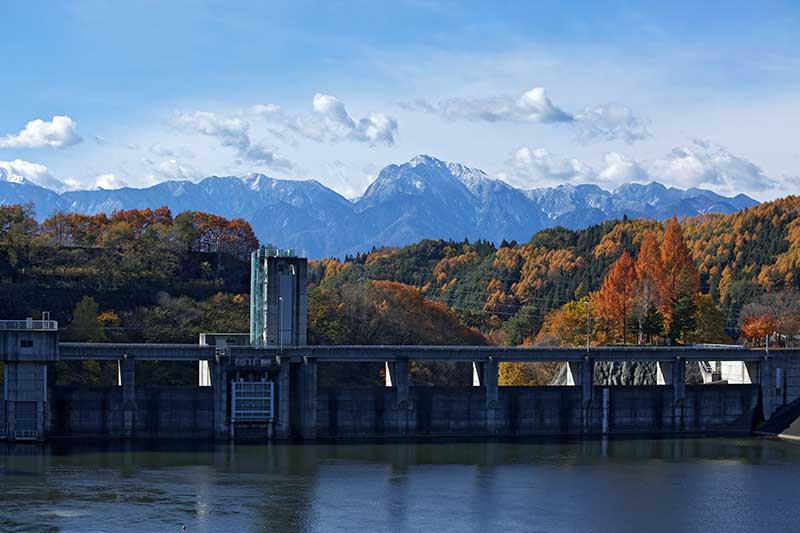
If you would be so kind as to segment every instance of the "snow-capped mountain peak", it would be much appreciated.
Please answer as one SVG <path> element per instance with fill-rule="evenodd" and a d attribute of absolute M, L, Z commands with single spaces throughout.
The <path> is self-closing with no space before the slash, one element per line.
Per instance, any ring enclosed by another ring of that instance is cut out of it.
<path fill-rule="evenodd" d="M 728 198 L 705 190 L 668 188 L 658 183 L 622 185 L 612 192 L 591 184 L 568 184 L 542 189 L 520 190 L 478 169 L 421 154 L 404 163 L 385 166 L 362 196 L 351 201 L 314 180 L 301 181 L 272 178 L 263 174 L 206 178 L 199 182 L 169 181 L 141 189 L 127 187 L 113 190 L 69 191 L 58 194 L 6 166 L 0 166 L 0 205 L 33 202 L 39 219 L 60 209 L 91 214 L 126 209 L 167 206 L 176 214 L 185 210 L 204 211 L 231 218 L 247 219 L 260 239 L 307 251 L 311 257 L 338 256 L 369 250 L 372 246 L 403 245 L 426 238 L 508 240 L 526 241 L 539 230 L 556 225 L 577 229 L 622 216 L 664 219 L 674 215 L 689 216 L 711 212 L 728 213 L 754 205 L 755 201 L 744 195 Z"/>

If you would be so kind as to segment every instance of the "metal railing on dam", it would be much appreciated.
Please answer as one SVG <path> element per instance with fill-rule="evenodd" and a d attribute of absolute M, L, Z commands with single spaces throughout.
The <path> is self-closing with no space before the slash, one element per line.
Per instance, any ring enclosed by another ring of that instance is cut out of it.
<path fill-rule="evenodd" d="M 190 362 L 215 359 L 216 351 L 213 346 L 203 346 L 195 344 L 167 344 L 145 343 L 85 343 L 63 342 L 58 344 L 58 360 L 105 360 L 116 361 L 129 358 L 145 361 L 183 361 Z"/>
<path fill-rule="evenodd" d="M 588 357 L 598 361 L 621 362 L 670 362 L 679 360 L 690 361 L 759 361 L 767 357 L 800 357 L 800 350 L 792 349 L 762 350 L 737 347 L 651 346 L 607 346 L 587 348 L 553 347 L 450 346 L 382 345 L 343 345 L 327 346 L 307 345 L 309 346 L 259 347 L 230 346 L 226 349 L 231 357 L 297 360 L 311 358 L 321 362 L 382 362 L 403 359 L 416 361 L 483 362 L 490 360 L 501 362 L 579 362 Z M 189 344 L 61 343 L 58 347 L 60 360 L 119 360 L 129 357 L 139 360 L 194 361 L 219 359 L 215 347 Z"/>

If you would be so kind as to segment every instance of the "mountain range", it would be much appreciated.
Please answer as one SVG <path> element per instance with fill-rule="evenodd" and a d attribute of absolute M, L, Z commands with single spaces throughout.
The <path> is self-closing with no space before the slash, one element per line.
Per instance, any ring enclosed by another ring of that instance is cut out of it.
<path fill-rule="evenodd" d="M 623 217 L 665 219 L 675 215 L 679 217 L 708 213 L 730 213 L 756 205 L 756 200 L 742 194 L 729 198 L 704 189 L 677 189 L 654 182 L 647 184 L 629 183 L 610 191 L 593 184 L 575 185 L 569 184 L 546 188 L 518 189 L 477 169 L 420 155 L 403 164 L 385 166 L 360 198 L 349 200 L 315 180 L 303 181 L 276 179 L 258 173 L 242 177 L 208 177 L 197 183 L 189 181 L 166 181 L 151 187 L 85 190 L 57 192 L 0 168 L 0 205 L 32 202 L 40 220 L 58 210 L 91 214 L 127 209 L 153 208 L 166 205 L 175 213 L 187 210 L 203 211 L 231 218 L 248 219 L 260 241 L 303 250 L 311 257 L 342 256 L 368 250 L 374 246 L 406 245 L 424 238 L 505 240 L 526 241 L 540 229 L 556 226 L 578 229 L 610 219 Z"/>

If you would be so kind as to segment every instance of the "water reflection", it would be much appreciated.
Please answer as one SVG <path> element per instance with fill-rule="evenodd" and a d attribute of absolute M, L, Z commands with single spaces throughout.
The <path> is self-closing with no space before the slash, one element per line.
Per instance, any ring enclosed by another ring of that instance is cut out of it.
<path fill-rule="evenodd" d="M 768 439 L 740 438 L 732 439 L 651 439 L 484 443 L 280 445 L 220 445 L 179 442 L 62 442 L 45 445 L 0 445 L 0 531 L 62 530 L 73 531 L 171 530 L 208 531 L 229 530 L 262 531 L 317 531 L 362 529 L 372 531 L 423 530 L 452 531 L 525 530 L 558 531 L 793 530 L 800 521 L 800 504 L 795 488 L 800 471 L 800 445 Z"/>

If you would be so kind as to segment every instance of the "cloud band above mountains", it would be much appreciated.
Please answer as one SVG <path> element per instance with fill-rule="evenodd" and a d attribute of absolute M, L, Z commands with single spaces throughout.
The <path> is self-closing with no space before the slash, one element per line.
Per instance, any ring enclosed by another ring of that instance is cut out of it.
<path fill-rule="evenodd" d="M 448 120 L 553 124 L 569 124 L 575 128 L 577 138 L 582 141 L 603 140 L 609 141 L 620 140 L 629 144 L 650 137 L 646 120 L 624 105 L 612 103 L 595 106 L 586 106 L 582 112 L 572 114 L 553 104 L 543 87 L 536 87 L 518 96 L 497 96 L 485 98 L 452 98 L 433 104 L 424 99 L 397 104 L 403 109 L 409 111 L 419 111 L 438 114 Z"/>
<path fill-rule="evenodd" d="M 777 186 L 777 181 L 765 175 L 759 166 L 729 151 L 721 146 L 695 141 L 692 146 L 678 147 L 661 157 L 653 160 L 637 161 L 617 152 L 610 152 L 604 155 L 602 168 L 595 168 L 574 158 L 565 158 L 542 148 L 523 147 L 513 151 L 507 162 L 507 169 L 502 175 L 515 184 L 531 184 L 592 183 L 613 187 L 623 183 L 657 181 L 684 188 L 708 187 L 722 193 L 733 194 L 745 191 L 756 191 L 765 187 Z"/>

